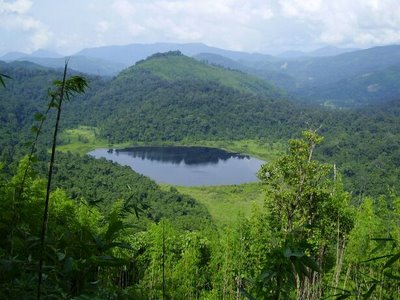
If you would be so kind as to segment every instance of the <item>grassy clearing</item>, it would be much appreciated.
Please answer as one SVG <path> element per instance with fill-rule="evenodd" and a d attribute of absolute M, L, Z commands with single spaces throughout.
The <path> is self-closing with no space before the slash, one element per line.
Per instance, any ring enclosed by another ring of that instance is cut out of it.
<path fill-rule="evenodd" d="M 80 126 L 77 128 L 64 130 L 60 135 L 60 144 L 57 148 L 57 150 L 66 152 L 69 151 L 73 153 L 84 154 L 88 152 L 97 148 L 105 148 L 109 147 L 108 142 L 104 139 L 100 138 L 98 132 L 100 131 L 94 127 L 84 126 Z M 130 145 L 130 143 L 122 143 L 118 144 L 112 145 L 113 148 L 121 148 L 126 147 Z"/>
<path fill-rule="evenodd" d="M 174 186 L 178 191 L 183 194 L 189 195 L 206 206 L 214 221 L 219 227 L 230 226 L 235 223 L 239 216 L 249 216 L 254 207 L 261 207 L 263 202 L 263 193 L 259 184 L 257 183 L 248 183 L 246 184 L 223 186 L 212 186 L 190 187 Z"/>

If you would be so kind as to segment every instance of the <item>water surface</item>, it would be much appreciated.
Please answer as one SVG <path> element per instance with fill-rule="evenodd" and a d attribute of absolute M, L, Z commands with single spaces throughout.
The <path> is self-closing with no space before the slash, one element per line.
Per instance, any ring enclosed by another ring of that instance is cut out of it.
<path fill-rule="evenodd" d="M 190 147 L 169 146 L 165 147 L 135 147 L 115 150 L 103 149 L 97 149 L 88 153 L 95 158 L 104 158 L 123 165 L 129 166 L 135 171 L 151 178 L 160 183 L 166 183 L 176 185 L 189 186 L 212 185 L 221 185 L 236 184 L 257 181 L 256 173 L 264 162 L 258 159 L 245 155 L 235 153 L 231 153 L 220 149 L 204 147 Z"/>

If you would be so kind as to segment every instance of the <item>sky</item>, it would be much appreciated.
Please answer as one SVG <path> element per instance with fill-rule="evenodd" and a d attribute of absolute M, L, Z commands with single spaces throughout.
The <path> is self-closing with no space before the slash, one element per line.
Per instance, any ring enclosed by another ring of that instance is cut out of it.
<path fill-rule="evenodd" d="M 13 51 L 19 51 L 29 53 L 38 49 L 48 49 L 64 55 L 71 55 L 85 48 L 136 43 L 177 42 L 182 43 L 201 42 L 211 46 L 232 50 L 275 54 L 289 50 L 298 50 L 309 51 L 325 46 L 335 46 L 345 48 L 364 48 L 392 44 L 400 44 L 400 0 L 69 0 L 65 1 L 47 0 L 0 0 L 0 55 Z"/>

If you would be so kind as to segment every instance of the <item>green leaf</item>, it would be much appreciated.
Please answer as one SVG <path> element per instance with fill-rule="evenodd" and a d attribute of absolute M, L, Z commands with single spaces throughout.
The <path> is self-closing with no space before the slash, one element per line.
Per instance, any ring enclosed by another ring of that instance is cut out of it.
<path fill-rule="evenodd" d="M 388 255 L 385 255 L 377 257 L 372 258 L 364 261 L 362 261 L 362 263 L 366 263 L 367 262 L 379 260 L 385 258 L 391 257 L 394 255 L 392 254 Z"/>
<path fill-rule="evenodd" d="M 364 299 L 369 299 L 376 288 L 377 284 L 375 283 L 374 283 L 367 292 L 367 294 L 366 292 L 363 296 Z"/>
<path fill-rule="evenodd" d="M 34 116 L 35 121 L 39 121 L 37 122 L 44 121 L 46 119 L 45 115 L 44 115 L 41 113 L 36 113 Z"/>
<path fill-rule="evenodd" d="M 5 78 L 11 79 L 11 77 L 7 75 L 0 73 L 0 85 L 1 85 L 5 88 L 6 86 L 4 81 L 4 77 Z"/>
<path fill-rule="evenodd" d="M 384 272 L 384 275 L 389 278 L 395 280 L 400 281 L 400 276 L 395 275 L 389 272 Z"/>
<path fill-rule="evenodd" d="M 388 268 L 389 267 L 393 264 L 398 260 L 400 259 L 400 252 L 394 255 L 393 256 L 392 258 L 387 261 L 383 268 L 384 269 Z"/>
<path fill-rule="evenodd" d="M 38 133 L 39 132 L 39 128 L 38 127 L 34 125 L 34 126 L 31 127 L 31 131 L 34 133 Z"/>

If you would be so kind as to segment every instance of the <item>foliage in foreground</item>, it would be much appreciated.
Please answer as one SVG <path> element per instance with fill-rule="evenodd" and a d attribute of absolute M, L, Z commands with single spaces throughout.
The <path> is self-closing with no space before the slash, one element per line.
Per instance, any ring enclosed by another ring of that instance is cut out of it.
<path fill-rule="evenodd" d="M 339 299 L 394 299 L 400 292 L 399 276 L 400 200 L 395 194 L 387 198 L 367 199 L 357 208 L 349 204 L 349 195 L 343 190 L 339 174 L 335 174 L 334 169 L 313 159 L 314 149 L 321 140 L 314 132 L 307 132 L 303 139 L 290 141 L 288 154 L 266 165 L 259 172 L 265 193 L 265 204 L 263 209 L 255 208 L 250 217 L 240 217 L 233 225 L 217 231 L 211 226 L 196 230 L 188 230 L 176 224 L 173 219 L 160 219 L 139 230 L 133 227 L 135 210 L 128 210 L 123 199 L 110 204 L 108 210 L 98 209 L 81 196 L 70 199 L 62 189 L 51 192 L 49 228 L 45 251 L 43 296 L 59 299 L 161 299 L 234 299 L 247 297 L 251 299 L 318 299 L 330 296 Z M 38 238 L 46 183 L 28 166 L 26 158 L 21 161 L 17 173 L 11 178 L 1 175 L 0 194 L 0 234 L 3 238 L 0 245 L 0 297 L 7 299 L 35 299 L 39 250 Z M 25 170 L 28 170 L 23 194 L 17 194 Z M 115 171 L 110 167 L 109 176 Z"/>

